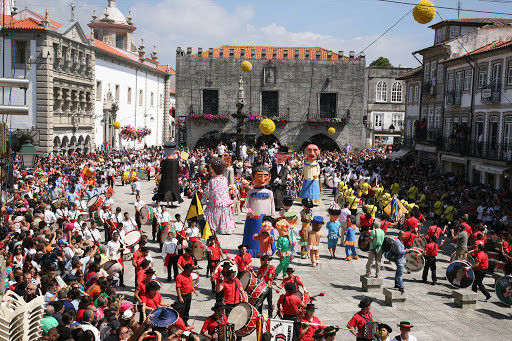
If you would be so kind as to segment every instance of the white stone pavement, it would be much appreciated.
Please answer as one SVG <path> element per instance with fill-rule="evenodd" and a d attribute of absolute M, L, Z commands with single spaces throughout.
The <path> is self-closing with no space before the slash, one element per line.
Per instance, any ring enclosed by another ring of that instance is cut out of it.
<path fill-rule="evenodd" d="M 365 273 L 366 253 L 358 251 L 361 259 L 348 262 L 344 260 L 345 252 L 343 247 L 337 249 L 337 258 L 333 260 L 328 259 L 329 252 L 327 248 L 326 230 L 324 229 L 320 251 L 320 267 L 311 267 L 307 259 L 303 260 L 295 258 L 291 264 L 305 284 L 309 292 L 314 295 L 324 291 L 325 297 L 319 297 L 315 302 L 317 309 L 316 314 L 324 324 L 344 326 L 358 310 L 357 305 L 362 298 L 368 297 L 374 299 L 371 310 L 375 321 L 387 323 L 393 328 L 393 336 L 400 334 L 396 324 L 403 320 L 411 322 L 414 326 L 411 333 L 420 340 L 498 340 L 509 339 L 512 328 L 512 308 L 504 305 L 498 300 L 493 290 L 494 280 L 488 275 L 484 281 L 492 296 L 488 302 L 484 301 L 484 294 L 478 293 L 477 307 L 473 309 L 461 309 L 455 307 L 451 293 L 452 289 L 445 276 L 445 271 L 449 261 L 449 255 L 454 251 L 451 246 L 445 245 L 438 259 L 437 268 L 438 282 L 436 286 L 421 283 L 421 273 L 403 274 L 407 300 L 401 307 L 390 307 L 386 305 L 382 291 L 375 293 L 366 293 L 362 291 L 359 276 Z M 206 317 L 210 315 L 215 298 L 211 293 L 209 280 L 205 277 L 206 261 L 201 261 L 199 295 L 193 298 L 189 324 L 196 316 L 195 330 L 199 332 Z M 175 283 L 167 283 L 158 243 L 150 241 L 149 245 L 158 277 L 164 283 L 161 292 L 165 303 L 172 303 L 176 298 Z M 238 246 L 242 241 L 245 215 L 241 214 L 236 217 L 237 228 L 233 234 L 219 236 L 220 243 L 232 258 L 236 255 Z M 129 185 L 123 187 L 118 180 L 115 188 L 115 205 L 134 215 L 133 203 L 135 198 Z M 134 268 L 127 264 L 124 283 L 128 286 L 120 291 L 132 300 L 134 290 Z M 141 180 L 141 199 L 152 206 L 154 181 Z M 392 288 L 394 284 L 394 264 L 385 264 L 380 276 L 384 279 L 384 287 Z M 328 219 L 326 209 L 333 197 L 328 190 L 323 193 L 324 199 L 322 204 L 314 208 L 314 213 Z M 186 199 L 178 208 L 169 210 L 172 216 L 179 212 L 184 219 L 191 200 Z M 337 340 L 352 340 L 355 338 L 347 331 L 338 331 Z M 151 239 L 151 226 L 143 226 L 143 232 Z M 247 339 L 252 341 L 256 339 L 254 332 Z M 274 307 L 279 296 L 274 291 Z M 274 259 L 271 263 L 277 266 L 279 259 Z M 396 237 L 396 230 L 392 229 L 391 236 Z M 295 206 L 293 210 L 300 211 L 300 206 Z M 259 267 L 259 261 L 255 260 L 254 265 Z"/>

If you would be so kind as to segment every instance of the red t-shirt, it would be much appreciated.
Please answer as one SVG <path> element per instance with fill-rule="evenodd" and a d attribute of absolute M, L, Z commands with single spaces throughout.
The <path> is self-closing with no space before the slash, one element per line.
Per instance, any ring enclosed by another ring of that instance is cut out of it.
<path fill-rule="evenodd" d="M 299 290 L 299 286 L 305 287 L 304 286 L 304 285 L 300 278 L 298 276 L 294 276 L 293 280 L 289 277 L 284 278 L 281 285 L 283 288 L 285 284 L 289 282 L 293 283 L 295 286 L 297 291 Z"/>
<path fill-rule="evenodd" d="M 489 265 L 488 256 L 484 251 L 480 251 L 477 255 L 476 260 L 476 262 L 479 262 L 479 265 L 474 269 L 479 270 L 484 270 L 488 269 Z"/>
<path fill-rule="evenodd" d="M 187 263 L 193 265 L 194 265 L 194 261 L 192 256 L 187 255 L 189 254 L 184 254 L 179 257 L 177 264 L 183 268 L 184 268 Z"/>
<path fill-rule="evenodd" d="M 170 331 L 172 327 L 175 327 L 182 331 L 186 331 L 187 329 L 187 327 L 183 320 L 181 316 L 179 316 L 176 322 L 172 325 L 167 328 Z"/>
<path fill-rule="evenodd" d="M 405 234 L 404 241 L 403 241 L 405 246 L 412 246 L 415 239 L 417 235 L 411 231 L 406 231 Z"/>
<path fill-rule="evenodd" d="M 299 340 L 302 341 L 311 341 L 313 340 L 313 336 L 315 332 L 321 326 L 315 325 L 309 325 L 309 327 L 306 332 Z M 307 326 L 302 322 L 306 322 L 316 324 L 321 324 L 321 321 L 315 316 L 313 316 L 311 320 L 309 320 L 305 317 L 301 319 L 301 321 L 300 332 L 302 332 Z"/>
<path fill-rule="evenodd" d="M 221 279 L 223 279 L 227 277 L 227 272 L 223 271 L 222 268 L 215 272 L 215 274 L 213 276 L 214 281 L 218 284 L 217 282 Z"/>
<path fill-rule="evenodd" d="M 442 230 L 442 229 L 437 226 L 437 225 L 433 225 L 429 227 L 427 231 L 428 236 L 431 237 L 433 235 L 435 235 L 436 238 L 439 238 L 441 234 Z"/>
<path fill-rule="evenodd" d="M 237 255 L 234 259 L 238 267 L 238 272 L 242 272 L 240 273 L 246 272 L 249 270 L 248 267 L 249 264 L 251 264 L 252 260 L 251 254 L 247 253 L 242 257 L 241 255 Z"/>
<path fill-rule="evenodd" d="M 404 222 L 403 226 L 406 227 L 410 226 L 415 230 L 416 230 L 420 222 L 416 217 L 410 217 Z"/>
<path fill-rule="evenodd" d="M 138 265 L 139 264 L 138 260 L 142 257 L 145 258 L 142 255 L 142 251 L 141 253 L 140 249 L 137 249 L 134 253 L 132 259 L 136 261 L 134 262 Z"/>
<path fill-rule="evenodd" d="M 360 218 L 360 225 L 366 227 L 371 227 L 373 222 L 373 217 L 370 216 L 372 215 L 369 215 L 370 217 L 368 220 L 367 215 L 368 214 L 362 214 Z"/>
<path fill-rule="evenodd" d="M 366 314 L 365 314 L 361 311 L 357 313 L 356 313 L 348 323 L 351 326 L 357 328 L 358 332 L 357 336 L 360 337 L 363 335 L 365 323 L 369 322 L 373 322 L 373 318 L 370 311 Z"/>
<path fill-rule="evenodd" d="M 287 315 L 296 316 L 297 316 L 299 311 L 299 307 L 302 302 L 301 298 L 294 294 L 288 293 L 281 295 L 278 301 L 278 304 L 281 304 L 283 307 L 282 313 Z"/>
<path fill-rule="evenodd" d="M 141 269 L 140 266 L 143 260 L 144 261 L 146 259 L 145 257 L 141 255 L 136 261 L 137 267 L 136 265 L 136 270 L 137 272 Z"/>
<path fill-rule="evenodd" d="M 227 324 L 228 322 L 227 316 L 225 315 L 218 319 L 215 319 L 212 314 L 212 316 L 211 316 L 207 318 L 206 319 L 201 330 L 202 333 L 207 332 L 210 336 L 211 334 L 212 336 L 215 331 L 215 327 L 219 326 L 217 325 Z"/>
<path fill-rule="evenodd" d="M 433 242 L 429 243 L 425 246 L 426 256 L 429 256 L 434 257 L 438 255 L 438 251 L 439 247 L 437 243 Z"/>
<path fill-rule="evenodd" d="M 512 248 L 510 243 L 507 241 L 505 239 L 502 243 L 503 248 L 507 253 L 511 253 L 511 248 Z"/>
<path fill-rule="evenodd" d="M 137 289 L 139 292 L 139 296 L 141 299 L 142 301 L 142 297 L 146 292 L 146 283 L 141 282 L 137 284 Z"/>
<path fill-rule="evenodd" d="M 258 277 L 260 277 L 261 278 L 266 271 L 267 273 L 263 279 L 264 282 L 268 284 L 270 284 L 275 275 L 275 267 L 272 265 L 267 265 L 269 266 L 262 265 L 258 270 Z M 270 267 L 268 270 L 268 272 L 266 267 Z"/>
<path fill-rule="evenodd" d="M 467 232 L 468 236 L 471 236 L 472 234 L 472 229 L 470 225 L 465 222 L 463 222 L 459 224 L 462 225 L 465 227 L 466 234 Z"/>
<path fill-rule="evenodd" d="M 218 245 L 214 245 L 212 246 L 208 246 L 208 250 L 210 253 L 210 260 L 211 260 L 215 261 L 220 260 L 222 253 L 220 248 Z"/>
<path fill-rule="evenodd" d="M 142 283 L 145 280 L 146 276 L 145 271 L 148 269 L 142 269 L 137 272 L 137 281 L 138 283 Z"/>
<path fill-rule="evenodd" d="M 380 221 L 381 228 L 386 234 L 387 232 L 387 231 L 389 227 L 391 224 L 391 222 L 383 220 Z"/>
<path fill-rule="evenodd" d="M 159 307 L 162 301 L 162 298 L 159 292 L 156 292 L 154 296 L 152 297 L 149 296 L 149 293 L 145 292 L 141 297 L 142 303 L 145 303 L 147 307 L 152 308 L 150 309 L 155 309 Z"/>
<path fill-rule="evenodd" d="M 193 281 L 191 275 L 187 276 L 183 274 L 185 273 L 180 273 L 176 278 L 176 289 L 180 288 L 181 292 L 182 295 L 186 295 L 192 293 L 193 291 Z"/>
<path fill-rule="evenodd" d="M 225 304 L 237 304 L 241 302 L 241 294 L 242 286 L 240 281 L 237 277 L 231 282 L 227 281 L 227 280 L 223 282 L 223 290 L 224 294 Z"/>

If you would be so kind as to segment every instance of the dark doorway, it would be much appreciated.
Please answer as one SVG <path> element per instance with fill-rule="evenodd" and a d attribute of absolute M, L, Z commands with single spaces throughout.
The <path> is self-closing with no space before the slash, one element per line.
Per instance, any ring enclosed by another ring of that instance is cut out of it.
<path fill-rule="evenodd" d="M 212 149 L 217 147 L 217 146 L 221 141 L 225 144 L 226 144 L 230 141 L 229 140 L 225 134 L 221 132 L 217 131 L 212 131 L 203 135 L 197 142 L 195 146 L 196 150 L 198 148 L 208 148 Z"/>
<path fill-rule="evenodd" d="M 262 146 L 262 145 L 264 142 L 267 147 L 271 145 L 275 142 L 277 142 L 278 145 L 280 145 L 280 142 L 274 134 L 267 135 L 262 134 L 257 138 L 255 146 L 258 148 Z"/>
<path fill-rule="evenodd" d="M 340 151 L 340 147 L 338 145 L 335 140 L 324 134 L 319 134 L 312 136 L 302 144 L 300 150 L 304 150 L 309 144 L 315 144 L 319 147 L 321 151 Z"/>

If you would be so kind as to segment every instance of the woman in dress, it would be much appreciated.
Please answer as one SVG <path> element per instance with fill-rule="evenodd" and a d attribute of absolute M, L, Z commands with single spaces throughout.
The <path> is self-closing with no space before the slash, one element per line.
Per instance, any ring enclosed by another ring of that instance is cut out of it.
<path fill-rule="evenodd" d="M 204 211 L 206 219 L 211 229 L 220 234 L 231 234 L 235 227 L 233 211 L 231 208 L 233 201 L 230 196 L 228 183 L 227 179 L 222 175 L 225 167 L 225 163 L 223 159 L 218 157 L 210 158 L 209 169 L 211 177 L 205 188 L 203 200 L 206 205 Z"/>

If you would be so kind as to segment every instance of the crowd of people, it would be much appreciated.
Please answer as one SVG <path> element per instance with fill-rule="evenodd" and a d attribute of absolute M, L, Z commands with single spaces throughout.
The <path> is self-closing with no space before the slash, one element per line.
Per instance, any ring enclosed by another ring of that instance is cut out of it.
<path fill-rule="evenodd" d="M 200 329 L 188 321 L 193 294 L 197 295 L 195 275 L 198 265 L 193 253 L 193 242 L 201 240 L 204 224 L 196 218 L 184 220 L 166 207 L 165 202 L 145 203 L 140 199 L 141 181 L 155 181 L 156 192 L 160 181 L 160 163 L 166 156 L 161 148 L 132 151 L 101 150 L 89 155 L 53 155 L 37 158 L 33 168 L 24 168 L 18 155 L 13 163 L 11 198 L 1 206 L 0 253 L 4 256 L 7 271 L 6 288 L 27 302 L 41 296 L 44 300 L 45 314 L 41 321 L 44 340 L 104 341 L 123 340 L 225 339 L 219 336 L 219 327 L 228 323 L 227 316 L 242 302 L 253 302 L 261 314 L 266 301 L 268 317 L 274 316 L 274 304 L 280 317 L 295 322 L 294 341 L 333 340 L 340 326 L 324 326 L 315 315 L 314 300 L 289 262 L 293 257 L 310 258 L 312 267 L 318 264 L 319 245 L 325 227 L 330 259 L 336 259 L 336 248 L 345 247 L 344 261 L 358 261 L 357 246 L 361 239 L 369 244 L 365 276 L 371 276 L 372 267 L 379 278 L 383 255 L 396 264 L 395 287 L 402 292 L 405 255 L 416 239 L 425 238 L 423 282 L 427 282 L 429 270 L 433 284 L 437 284 L 436 257 L 445 244 L 456 244 L 455 260 L 475 259 L 469 266 L 475 274 L 472 290 L 480 289 L 488 300 L 490 295 L 481 281 L 495 264 L 502 264 L 502 272 L 512 274 L 512 220 L 509 192 L 482 185 L 473 186 L 450 174 L 438 174 L 432 166 L 418 165 L 406 160 L 390 161 L 382 150 L 366 150 L 355 153 L 346 148 L 342 151 L 322 151 L 318 160 L 321 170 L 322 188 L 331 188 L 335 198 L 324 217 L 312 216 L 313 201 L 308 198 L 299 198 L 303 179 L 304 153 L 281 149 L 276 145 L 256 147 L 243 144 L 236 150 L 236 144 L 225 145 L 221 143 L 215 148 L 179 149 L 178 183 L 183 197 L 198 197 L 205 206 L 205 215 L 213 234 L 204 242 L 212 293 L 212 314 Z M 259 264 L 255 264 L 246 244 L 241 244 L 237 255 L 229 260 L 216 235 L 233 233 L 234 215 L 245 213 L 246 193 L 254 193 L 254 177 L 266 171 L 271 182 L 267 185 L 273 192 L 273 216 L 266 220 L 267 225 L 279 231 L 279 236 L 262 235 L 257 237 L 260 243 Z M 392 339 L 390 325 L 374 323 L 370 310 L 372 301 L 364 298 L 359 305 L 360 309 L 346 326 L 358 340 L 378 339 L 383 341 Z M 160 246 L 168 281 L 175 283 L 177 296 L 171 308 L 179 313 L 179 319 L 169 317 L 159 291 L 162 285 L 161 269 L 155 268 L 149 245 L 157 240 Z M 134 208 L 120 207 L 113 198 L 117 187 L 129 184 L 136 198 Z M 124 275 L 126 266 L 133 266 L 135 275 L 134 297 L 132 301 L 116 292 L 125 286 Z M 383 211 L 393 201 L 399 201 L 404 213 L 402 219 L 393 219 Z M 393 339 L 414 341 L 410 322 L 402 321 L 398 326 L 401 333 Z M 152 235 L 145 235 L 142 230 L 143 209 L 151 205 Z M 252 297 L 253 282 L 258 279 L 264 283 L 264 295 Z M 398 231 L 398 238 L 389 244 L 386 236 L 388 229 Z M 285 293 L 274 301 L 272 287 L 284 288 Z M 226 209 L 212 211 L 212 203 L 220 200 Z M 281 261 L 277 269 L 269 263 L 274 255 Z M 498 262 L 489 262 L 488 252 L 496 252 Z M 278 179 L 282 166 L 287 170 L 286 176 Z M 127 241 L 134 235 L 140 236 L 133 245 Z M 298 201 L 303 206 L 295 213 Z M 287 239 L 289 250 L 282 248 Z M 270 174 L 275 166 L 278 174 Z"/>

